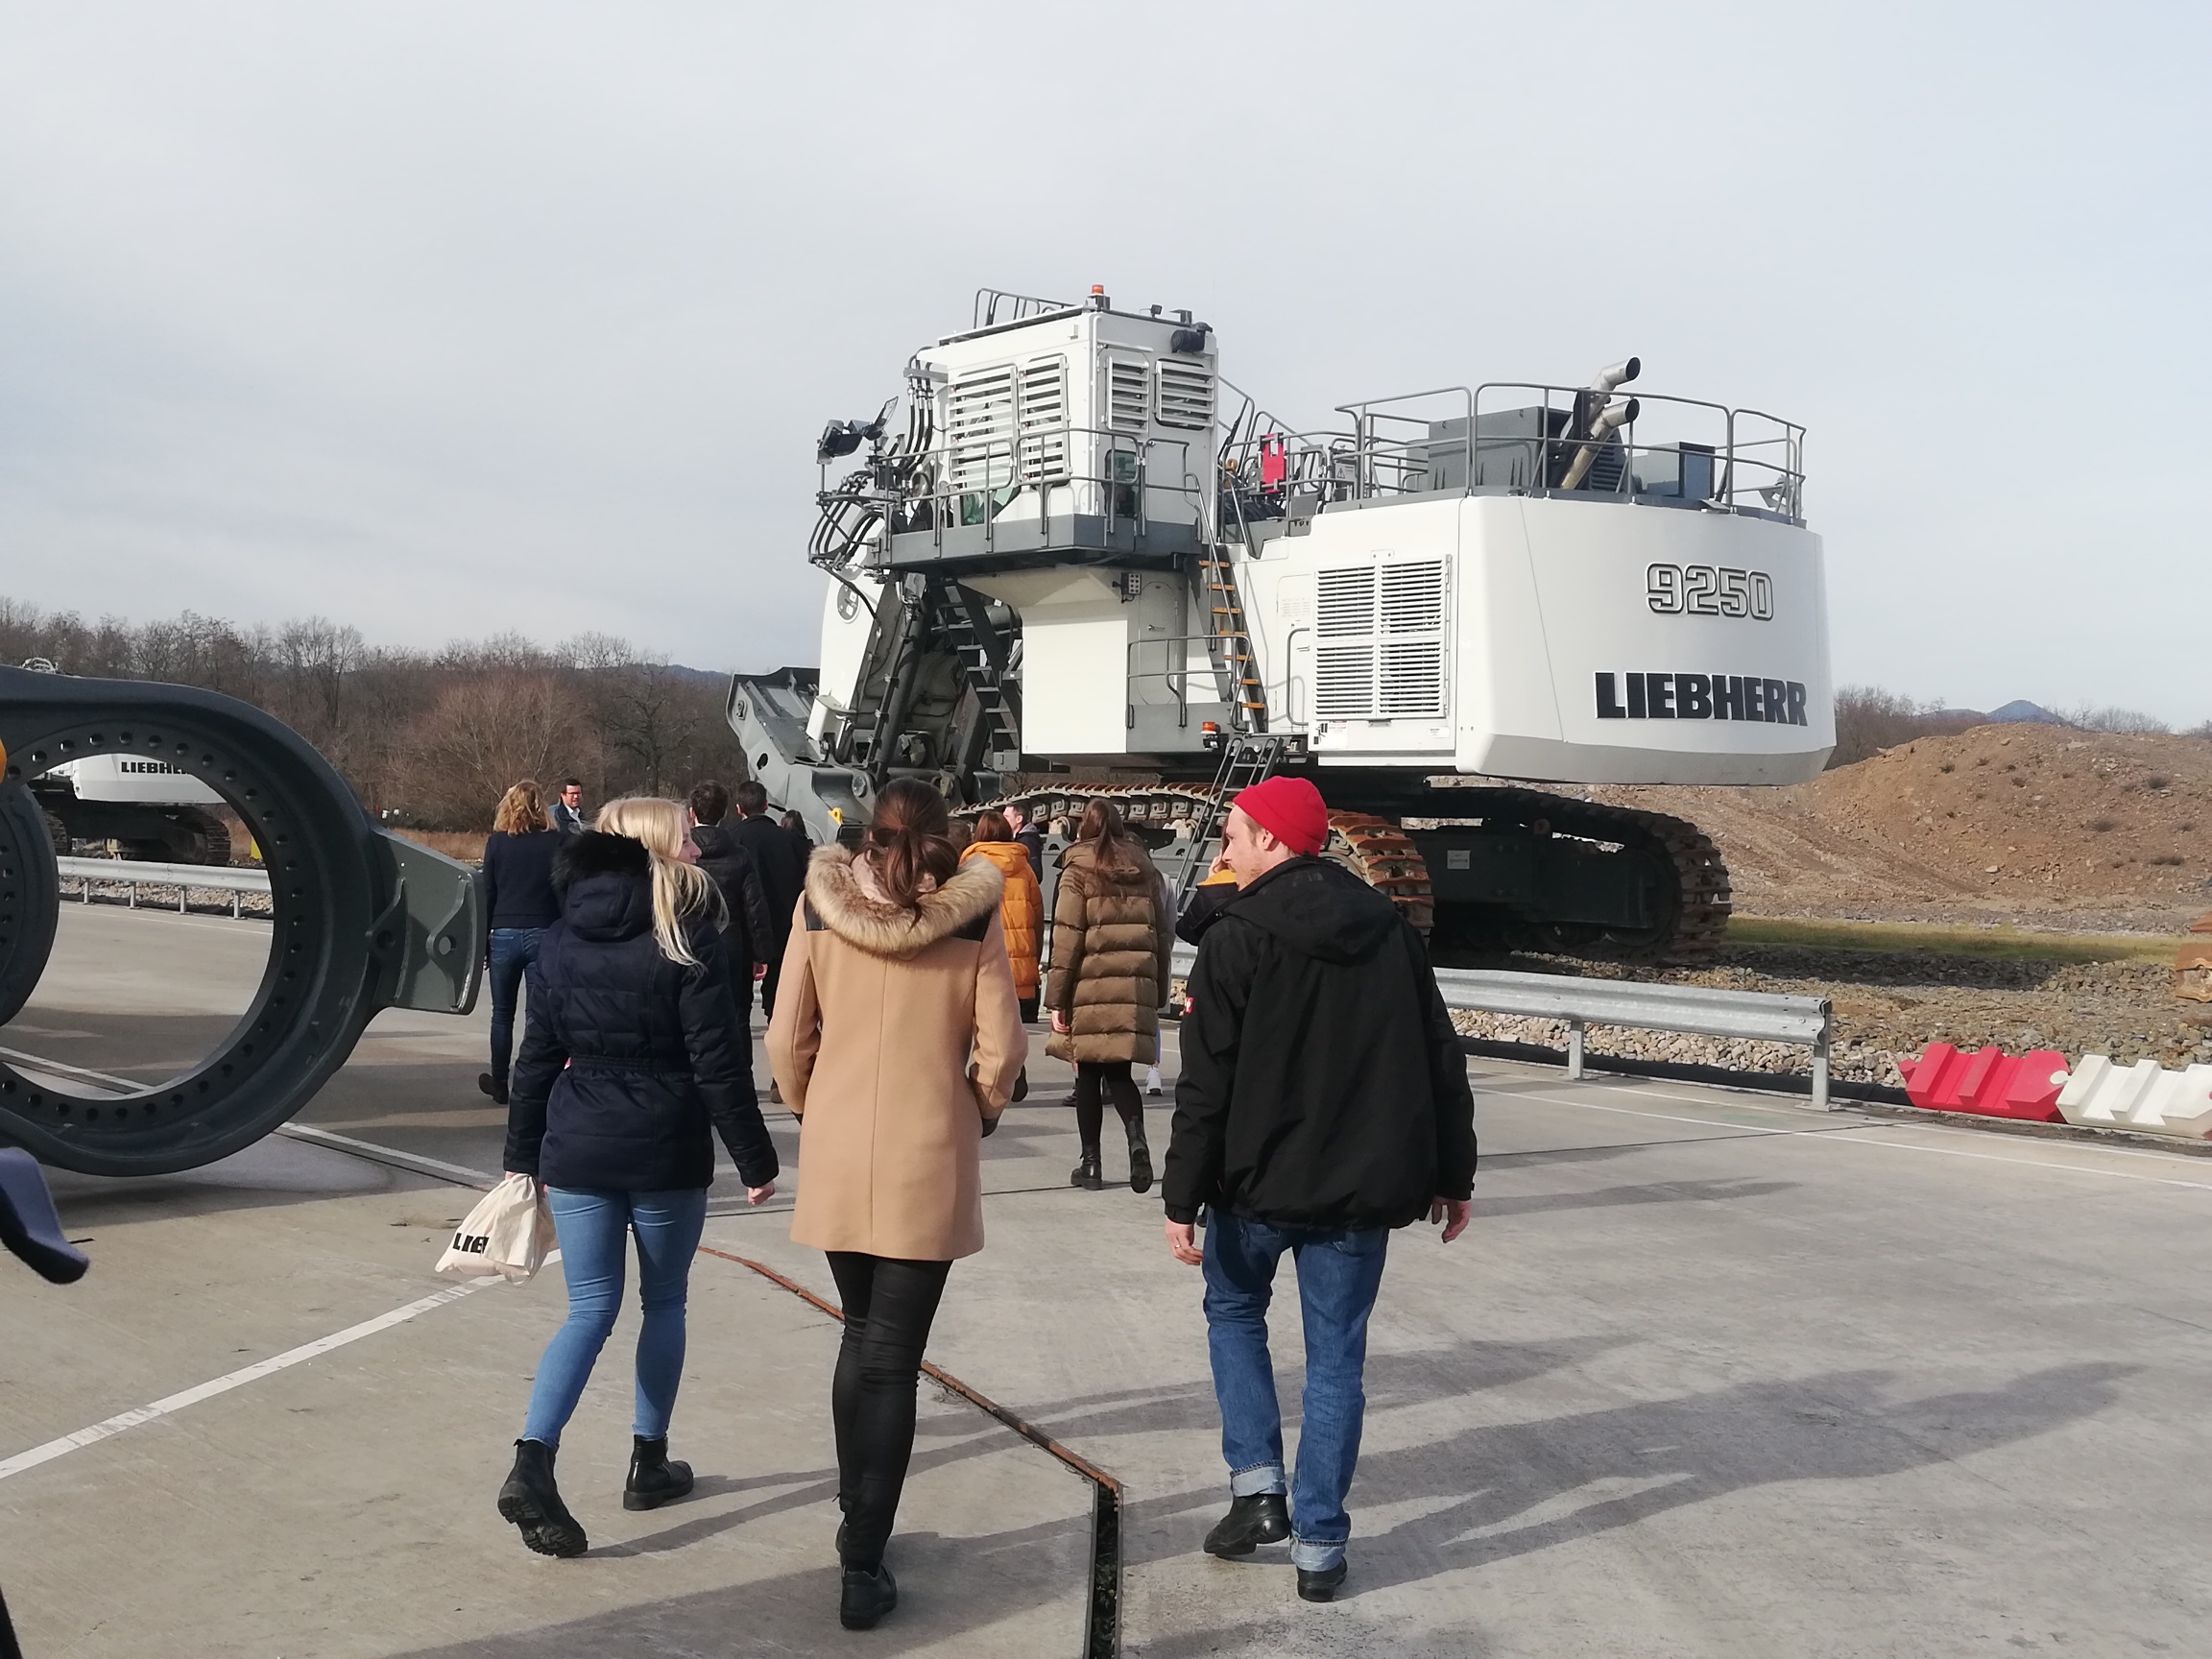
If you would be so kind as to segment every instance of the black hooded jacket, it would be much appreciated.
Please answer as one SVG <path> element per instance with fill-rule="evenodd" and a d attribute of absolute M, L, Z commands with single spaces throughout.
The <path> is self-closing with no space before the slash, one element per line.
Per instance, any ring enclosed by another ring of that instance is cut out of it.
<path fill-rule="evenodd" d="M 756 860 L 723 825 L 701 825 L 693 827 L 689 836 L 699 851 L 698 866 L 715 881 L 726 902 L 729 918 L 722 934 L 730 951 L 732 972 L 750 998 L 751 965 L 779 959 L 784 933 L 777 928 Z"/>
<path fill-rule="evenodd" d="M 543 933 L 537 961 L 529 971 L 528 1020 L 512 1078 L 504 1167 L 562 1188 L 640 1191 L 708 1188 L 714 1177 L 709 1125 L 720 1134 L 748 1187 L 767 1185 L 780 1166 L 757 1103 L 750 1037 L 733 999 L 725 947 L 716 929 L 702 918 L 684 924 L 697 968 L 663 957 L 654 935 L 650 855 L 639 841 L 590 830 L 566 838 L 554 863 L 554 886 L 563 895 L 563 918 Z"/>
<path fill-rule="evenodd" d="M 1477 1161 L 1472 1101 L 1463 1054 L 1421 939 L 1386 898 L 1334 863 L 1303 856 L 1272 870 L 1230 899 L 1203 932 L 1181 1029 L 1182 1066 L 1162 1190 L 1168 1218 L 1189 1223 L 1206 1204 L 1270 1224 L 1334 1229 L 1404 1226 L 1425 1215 L 1434 1197 L 1469 1198 Z"/>

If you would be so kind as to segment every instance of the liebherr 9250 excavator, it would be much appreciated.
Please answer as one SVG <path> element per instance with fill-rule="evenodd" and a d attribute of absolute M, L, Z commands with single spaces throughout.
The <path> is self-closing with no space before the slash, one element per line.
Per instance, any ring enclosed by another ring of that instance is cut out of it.
<path fill-rule="evenodd" d="M 1187 311 L 1120 311 L 1096 288 L 1077 304 L 982 290 L 970 327 L 920 351 L 876 419 L 831 422 L 818 443 L 821 517 L 806 556 L 829 575 L 818 667 L 735 679 L 729 712 L 757 779 L 827 837 L 860 823 L 887 780 L 921 776 L 969 808 L 1003 797 L 1062 829 L 1089 793 L 1112 792 L 1185 889 L 1205 869 L 1228 792 L 1274 770 L 1310 776 L 1333 809 L 1331 852 L 1447 942 L 1635 959 L 1694 957 L 1717 940 L 1730 905 L 1727 873 L 1713 844 L 1690 823 L 1529 786 L 1550 783 L 1785 784 L 1816 776 L 1834 742 L 1821 545 L 1802 517 L 1802 426 L 1696 398 L 1618 395 L 1640 372 L 1633 357 L 1578 387 L 1496 383 L 1345 403 L 1337 430 L 1298 430 L 1220 378 L 1214 331 Z"/>

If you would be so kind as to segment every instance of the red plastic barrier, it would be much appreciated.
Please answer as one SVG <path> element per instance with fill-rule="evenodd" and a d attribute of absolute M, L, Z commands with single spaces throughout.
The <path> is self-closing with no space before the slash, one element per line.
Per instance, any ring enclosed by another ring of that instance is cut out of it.
<path fill-rule="evenodd" d="M 1942 1043 L 1931 1045 L 1917 1061 L 1901 1065 L 1911 1101 L 1920 1107 L 2041 1121 L 2061 1120 L 2056 1103 L 2062 1085 L 2052 1081 L 2053 1075 L 2069 1070 L 2064 1055 L 2053 1050 L 2035 1050 L 2022 1056 L 2008 1056 L 1993 1046 L 1967 1054 Z"/>

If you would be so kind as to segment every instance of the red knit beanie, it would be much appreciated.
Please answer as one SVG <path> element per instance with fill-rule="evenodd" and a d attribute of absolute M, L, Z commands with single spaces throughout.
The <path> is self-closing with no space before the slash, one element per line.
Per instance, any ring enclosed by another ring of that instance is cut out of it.
<path fill-rule="evenodd" d="M 1239 791 L 1232 805 L 1298 854 L 1316 854 L 1326 843 L 1328 833 L 1327 807 L 1315 784 L 1301 777 L 1276 776 Z"/>

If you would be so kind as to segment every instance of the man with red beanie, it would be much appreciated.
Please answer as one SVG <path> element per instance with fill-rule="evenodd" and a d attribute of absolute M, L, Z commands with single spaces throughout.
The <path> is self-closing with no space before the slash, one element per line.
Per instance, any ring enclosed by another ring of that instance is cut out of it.
<path fill-rule="evenodd" d="M 1345 1578 L 1346 1507 L 1362 1429 L 1364 1344 L 1391 1231 L 1428 1217 L 1451 1243 L 1466 1228 L 1477 1147 L 1465 1061 L 1421 939 L 1389 901 L 1345 869 L 1317 857 L 1327 839 L 1326 804 L 1307 779 L 1276 776 L 1238 793 L 1225 828 L 1222 858 L 1238 889 L 1205 926 L 1189 986 L 1176 1109 L 1163 1184 L 1168 1246 L 1179 1262 L 1203 1266 L 1210 1352 L 1231 1488 L 1231 1508 L 1204 1541 L 1207 1551 L 1231 1558 L 1289 1537 L 1300 1598 L 1327 1602 Z M 1287 1250 L 1295 1263 L 1308 1352 L 1295 1479 L 1287 1479 L 1265 1321 L 1277 1264 Z M 1201 1210 L 1209 1214 L 1202 1251 L 1194 1235 Z"/>

